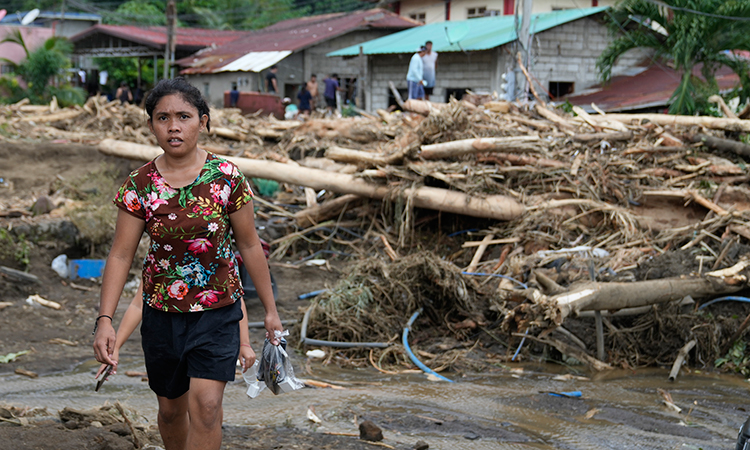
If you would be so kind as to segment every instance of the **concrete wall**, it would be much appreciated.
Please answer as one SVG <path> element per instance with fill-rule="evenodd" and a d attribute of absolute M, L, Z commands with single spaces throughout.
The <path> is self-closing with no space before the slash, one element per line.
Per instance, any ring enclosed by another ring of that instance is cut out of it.
<path fill-rule="evenodd" d="M 407 17 L 416 14 L 425 14 L 425 23 L 434 23 L 446 20 L 445 0 L 401 0 L 400 5 L 400 15 Z M 450 5 L 450 21 L 466 20 L 468 8 L 484 7 L 487 11 L 494 10 L 502 14 L 507 13 L 504 9 L 504 0 L 451 0 Z M 559 9 L 586 8 L 593 6 L 596 2 L 598 6 L 613 6 L 618 0 L 599 0 L 595 2 L 591 0 L 534 0 L 532 10 L 535 13 L 547 12 Z"/>
<path fill-rule="evenodd" d="M 584 18 L 537 34 L 533 40 L 532 57 L 529 69 L 538 81 L 538 91 L 542 94 L 548 90 L 550 82 L 574 83 L 574 92 L 580 92 L 599 83 L 596 60 L 611 40 L 607 27 L 595 18 Z M 446 93 L 453 89 L 470 89 L 476 92 L 501 92 L 502 74 L 513 67 L 512 56 L 513 44 L 507 44 L 508 49 L 502 48 L 466 53 L 459 52 L 439 53 L 435 91 L 430 100 L 447 101 Z M 372 55 L 370 63 L 371 90 L 368 94 L 367 110 L 388 107 L 388 81 L 393 81 L 398 89 L 406 89 L 406 75 L 410 54 L 395 55 Z M 641 62 L 648 55 L 643 51 L 631 51 L 619 60 L 616 72 L 620 72 Z"/>
<path fill-rule="evenodd" d="M 248 72 L 224 72 L 215 74 L 199 74 L 187 76 L 188 81 L 194 86 L 199 89 L 206 99 L 210 106 L 219 108 L 223 107 L 224 97 L 224 92 L 230 90 L 234 81 L 238 84 L 238 90 L 242 92 L 254 91 L 258 91 L 260 81 L 258 73 Z"/>

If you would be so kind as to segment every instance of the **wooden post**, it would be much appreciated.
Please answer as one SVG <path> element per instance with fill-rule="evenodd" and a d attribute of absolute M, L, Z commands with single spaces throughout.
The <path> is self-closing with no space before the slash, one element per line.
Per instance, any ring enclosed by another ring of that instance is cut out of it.
<path fill-rule="evenodd" d="M 365 87 L 365 82 L 367 71 L 367 58 L 364 54 L 363 50 L 363 46 L 360 45 L 359 48 L 360 68 L 358 80 L 358 91 L 357 106 L 362 109 L 365 109 L 365 97 L 364 93 Z"/>

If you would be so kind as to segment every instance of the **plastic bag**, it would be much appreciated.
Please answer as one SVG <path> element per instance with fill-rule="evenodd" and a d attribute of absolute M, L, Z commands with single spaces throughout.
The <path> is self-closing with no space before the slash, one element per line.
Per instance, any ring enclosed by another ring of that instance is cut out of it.
<path fill-rule="evenodd" d="M 247 395 L 254 399 L 266 386 L 276 395 L 305 387 L 303 383 L 295 377 L 291 363 L 286 352 L 286 341 L 283 337 L 289 334 L 288 330 L 282 331 L 275 330 L 275 337 L 280 340 L 280 345 L 274 345 L 266 338 L 260 357 L 251 368 L 242 375 L 248 385 Z"/>

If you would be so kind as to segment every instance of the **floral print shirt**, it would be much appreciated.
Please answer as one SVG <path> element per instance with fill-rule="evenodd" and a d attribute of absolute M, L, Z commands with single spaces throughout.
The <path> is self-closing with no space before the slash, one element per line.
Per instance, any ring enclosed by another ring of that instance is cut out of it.
<path fill-rule="evenodd" d="M 241 208 L 252 199 L 253 194 L 247 180 L 234 164 L 209 153 L 198 178 L 190 185 L 180 188 L 172 188 L 161 175 L 153 161 L 134 171 L 120 188 L 114 200 L 116 207 L 146 222 L 146 231 L 151 239 L 151 246 L 144 261 L 143 276 L 143 296 L 148 305 L 161 311 L 182 313 L 214 309 L 229 305 L 242 298 L 243 294 L 237 263 L 231 245 L 229 215 Z"/>

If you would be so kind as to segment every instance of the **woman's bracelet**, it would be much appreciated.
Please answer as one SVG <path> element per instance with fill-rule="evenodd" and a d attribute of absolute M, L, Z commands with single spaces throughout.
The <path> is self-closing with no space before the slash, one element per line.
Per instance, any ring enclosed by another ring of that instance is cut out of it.
<path fill-rule="evenodd" d="M 248 344 L 240 344 L 240 346 L 244 346 L 248 347 L 252 349 L 252 346 Z"/>
<path fill-rule="evenodd" d="M 100 315 L 96 318 L 94 328 L 92 332 L 92 335 L 95 335 L 96 332 L 98 327 L 98 320 L 102 318 L 107 318 L 111 321 L 109 322 L 113 322 L 113 320 L 111 316 L 107 315 Z"/>

